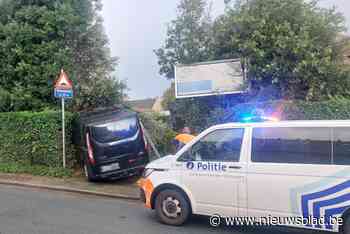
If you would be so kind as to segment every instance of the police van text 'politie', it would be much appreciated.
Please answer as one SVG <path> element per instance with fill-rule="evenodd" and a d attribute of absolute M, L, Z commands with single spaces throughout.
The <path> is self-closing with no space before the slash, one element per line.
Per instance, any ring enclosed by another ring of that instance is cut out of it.
<path fill-rule="evenodd" d="M 221 163 L 215 162 L 216 163 L 210 162 L 196 162 L 198 163 L 192 162 L 188 162 L 186 166 L 187 166 L 188 169 L 193 170 L 213 171 L 226 171 L 227 167 L 227 166 Z"/>

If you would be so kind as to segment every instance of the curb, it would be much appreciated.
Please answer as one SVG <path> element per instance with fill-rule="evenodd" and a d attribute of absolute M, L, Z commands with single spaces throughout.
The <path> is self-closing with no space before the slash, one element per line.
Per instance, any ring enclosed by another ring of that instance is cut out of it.
<path fill-rule="evenodd" d="M 70 188 L 66 187 L 58 186 L 52 186 L 35 184 L 12 181 L 0 180 L 0 184 L 18 186 L 31 188 L 44 189 L 56 191 L 60 191 L 74 193 L 89 195 L 105 197 L 110 198 L 115 198 L 120 199 L 131 200 L 135 201 L 140 199 L 139 197 L 122 194 L 112 194 L 100 192 L 96 192 L 87 190 Z"/>

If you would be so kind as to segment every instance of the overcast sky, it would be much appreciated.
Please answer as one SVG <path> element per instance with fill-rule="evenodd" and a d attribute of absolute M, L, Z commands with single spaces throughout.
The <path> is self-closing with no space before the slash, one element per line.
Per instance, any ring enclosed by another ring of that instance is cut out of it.
<path fill-rule="evenodd" d="M 106 31 L 109 37 L 111 47 L 113 56 L 118 56 L 120 59 L 117 74 L 119 78 L 127 81 L 127 84 L 130 89 L 128 93 L 131 99 L 140 99 L 159 96 L 170 86 L 170 82 L 158 74 L 159 69 L 156 56 L 154 55 L 153 50 L 159 48 L 165 40 L 167 23 L 176 17 L 176 6 L 180 0 L 102 0 L 104 7 L 102 12 L 104 19 Z M 346 16 L 348 28 L 350 28 L 350 0 L 321 0 L 321 5 L 325 7 L 330 7 L 334 5 Z M 213 5 L 214 15 L 218 15 L 224 12 L 224 0 L 213 0 Z"/>

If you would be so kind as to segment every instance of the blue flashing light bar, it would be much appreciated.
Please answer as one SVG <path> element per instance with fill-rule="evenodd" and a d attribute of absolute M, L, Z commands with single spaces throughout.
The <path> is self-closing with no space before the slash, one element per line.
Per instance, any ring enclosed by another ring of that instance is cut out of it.
<path fill-rule="evenodd" d="M 248 115 L 243 116 L 245 117 L 241 117 L 241 122 L 249 123 L 250 122 L 266 122 L 264 121 L 278 122 L 279 120 L 279 119 L 275 117 L 264 116 Z"/>

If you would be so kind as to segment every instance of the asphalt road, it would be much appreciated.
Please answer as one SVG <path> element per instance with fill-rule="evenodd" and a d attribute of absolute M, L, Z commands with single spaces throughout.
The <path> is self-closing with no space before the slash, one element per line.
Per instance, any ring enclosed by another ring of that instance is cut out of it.
<path fill-rule="evenodd" d="M 158 223 L 153 212 L 145 209 L 141 203 L 122 200 L 108 199 L 97 197 L 41 190 L 36 190 L 25 188 L 0 185 L 0 234 L 64 234 L 62 233 L 73 234 L 87 233 L 96 234 L 112 233 L 129 234 L 165 234 L 169 233 L 179 234 L 196 233 L 200 234 L 211 233 L 228 233 L 232 234 L 239 233 L 245 234 L 254 233 L 263 233 L 276 234 L 281 233 L 290 234 L 294 233 L 307 234 L 316 233 L 309 231 L 305 231 L 297 229 L 277 228 L 225 227 L 214 228 L 209 225 L 208 218 L 202 217 L 194 217 L 186 226 L 180 227 L 174 227 L 168 226 Z"/>

